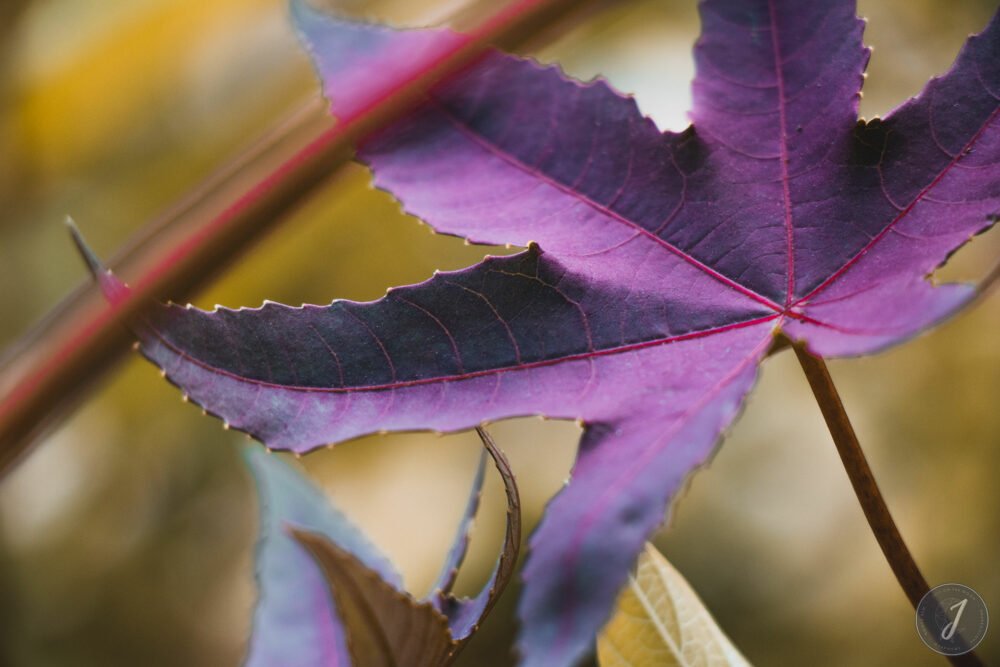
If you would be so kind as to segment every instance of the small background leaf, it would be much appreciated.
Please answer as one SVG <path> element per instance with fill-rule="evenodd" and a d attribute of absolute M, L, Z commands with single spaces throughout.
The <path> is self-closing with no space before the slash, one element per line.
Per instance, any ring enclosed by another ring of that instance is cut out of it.
<path fill-rule="evenodd" d="M 629 579 L 618 600 L 612 618 L 598 637 L 598 660 L 601 667 L 644 667 L 675 665 L 685 667 L 727 667 L 746 666 L 750 664 L 730 642 L 695 592 L 683 577 L 651 544 L 647 543 L 639 559 L 636 571 Z"/>
<path fill-rule="evenodd" d="M 369 570 L 394 588 L 403 584 L 389 561 L 346 516 L 333 505 L 323 492 L 274 455 L 265 453 L 261 447 L 251 446 L 244 450 L 245 459 L 253 474 L 260 501 L 260 528 L 255 557 L 255 567 L 258 589 L 253 625 L 244 667 L 271 667 L 276 664 L 293 664 L 297 667 L 343 667 L 349 663 L 346 641 L 331 599 L 324 593 L 326 586 L 322 573 L 314 562 L 288 534 L 287 527 L 292 525 L 340 545 L 354 555 Z"/>
<path fill-rule="evenodd" d="M 353 665 L 369 667 L 435 667 L 445 663 L 454 646 L 449 632 L 447 619 L 428 602 L 418 602 L 392 586 L 350 554 L 319 535 L 293 529 L 292 535 L 310 551 L 322 568 L 331 590 L 340 618 L 344 625 Z"/>
<path fill-rule="evenodd" d="M 457 598 L 449 592 L 468 544 L 468 530 L 478 506 L 485 470 L 486 454 L 481 457 L 473 482 L 469 502 L 439 579 L 442 585 L 432 588 L 429 598 L 417 601 L 405 592 L 396 580 L 362 562 L 366 552 L 355 553 L 342 547 L 329 530 L 323 533 L 285 523 L 285 531 L 308 551 L 322 571 L 326 589 L 336 606 L 337 618 L 318 622 L 320 626 L 333 627 L 335 647 L 344 655 L 331 657 L 338 666 L 345 661 L 360 667 L 437 667 L 448 664 L 455 658 L 499 598 L 513 573 L 521 540 L 521 502 L 510 464 L 484 428 L 477 426 L 476 431 L 502 478 L 507 496 L 507 529 L 503 548 L 490 580 L 474 598 Z M 311 626 L 308 620 L 290 618 L 286 608 L 294 607 L 293 603 L 279 609 L 279 621 L 272 620 L 262 631 L 273 631 L 275 625 Z M 284 571 L 272 569 L 261 576 L 261 600 L 266 603 L 269 578 L 288 581 Z M 318 587 L 310 580 L 305 587 L 296 579 L 297 588 L 284 587 L 285 596 L 297 600 Z M 261 454 L 263 458 L 255 468 L 285 470 L 273 465 L 264 466 L 264 460 L 274 457 Z M 311 486 L 302 483 L 290 486 L 291 491 L 311 491 Z M 282 568 L 310 573 L 311 569 L 300 565 Z M 253 642 L 256 647 L 262 628 L 258 623 Z M 304 506 L 318 505 L 326 507 L 327 503 L 314 499 Z M 306 645 L 293 649 L 303 651 L 314 647 Z M 271 639 L 267 647 L 278 643 Z"/>

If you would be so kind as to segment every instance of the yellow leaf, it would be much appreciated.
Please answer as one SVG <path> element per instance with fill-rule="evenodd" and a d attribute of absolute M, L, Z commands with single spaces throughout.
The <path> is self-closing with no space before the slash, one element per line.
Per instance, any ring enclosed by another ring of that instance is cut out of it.
<path fill-rule="evenodd" d="M 747 661 L 724 634 L 689 584 L 651 544 L 647 543 L 638 561 L 637 567 L 619 597 L 612 618 L 599 634 L 597 645 L 598 662 L 603 667 L 725 667 L 750 666 Z"/>

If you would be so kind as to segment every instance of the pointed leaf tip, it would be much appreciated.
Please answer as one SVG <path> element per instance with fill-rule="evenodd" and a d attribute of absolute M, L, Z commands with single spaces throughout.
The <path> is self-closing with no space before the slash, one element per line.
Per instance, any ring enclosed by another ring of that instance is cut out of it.
<path fill-rule="evenodd" d="M 65 221 L 74 242 L 80 254 L 84 260 L 94 280 L 98 285 L 105 298 L 112 304 L 117 304 L 126 298 L 128 291 L 128 287 L 114 275 L 103 263 L 86 242 L 72 217 L 67 216 Z"/>
<path fill-rule="evenodd" d="M 475 429 L 503 479 L 508 505 L 506 532 L 502 552 L 498 559 L 489 581 L 474 598 L 458 598 L 451 594 L 440 595 L 438 599 L 440 608 L 448 618 L 453 638 L 459 642 L 456 652 L 467 642 L 496 603 L 512 577 L 519 553 L 521 538 L 521 517 L 520 500 L 516 482 L 508 461 L 485 428 L 479 426 Z"/>
<path fill-rule="evenodd" d="M 87 265 L 89 270 L 95 279 L 99 281 L 101 275 L 108 271 L 96 254 L 85 241 L 77 225 L 71 216 L 66 215 L 65 221 L 74 242 L 79 252 Z"/>

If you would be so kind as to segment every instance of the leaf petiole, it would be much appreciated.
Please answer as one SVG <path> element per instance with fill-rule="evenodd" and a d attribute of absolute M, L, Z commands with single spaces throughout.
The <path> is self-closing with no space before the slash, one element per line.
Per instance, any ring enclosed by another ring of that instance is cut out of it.
<path fill-rule="evenodd" d="M 929 585 L 917 566 L 896 525 L 875 480 L 824 360 L 809 353 L 801 342 L 791 344 L 819 406 L 859 502 L 878 543 L 901 587 L 915 609 L 929 589 Z M 973 651 L 959 656 L 947 656 L 952 664 L 972 667 L 983 664 Z"/>

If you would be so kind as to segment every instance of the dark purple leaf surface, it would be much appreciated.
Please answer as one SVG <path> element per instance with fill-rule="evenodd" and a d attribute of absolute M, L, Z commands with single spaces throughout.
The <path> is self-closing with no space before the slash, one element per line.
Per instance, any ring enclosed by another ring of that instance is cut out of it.
<path fill-rule="evenodd" d="M 778 330 L 807 342 L 810 351 L 823 356 L 865 354 L 903 340 L 959 309 L 974 293 L 967 285 L 932 286 L 925 276 L 970 236 L 990 225 L 1000 208 L 1000 18 L 967 42 L 952 69 L 882 121 L 857 122 L 857 99 L 868 54 L 850 1 L 708 0 L 700 4 L 704 30 L 696 49 L 694 126 L 683 133 L 663 133 L 602 81 L 580 85 L 551 68 L 495 52 L 434 90 L 420 110 L 367 142 L 359 154 L 374 169 L 375 181 L 437 230 L 485 243 L 538 244 L 519 256 L 486 259 L 481 265 L 392 291 L 380 301 L 291 308 L 270 303 L 252 310 L 162 308 L 139 325 L 144 352 L 201 406 L 274 447 L 306 451 L 318 445 L 382 429 L 460 429 L 491 419 L 535 413 L 583 420 L 587 427 L 570 484 L 549 506 L 526 565 L 520 646 L 526 665 L 569 665 L 587 652 L 632 561 L 682 479 L 708 456 L 753 383 L 757 366 Z M 353 52 L 333 44 L 351 24 L 312 14 L 304 30 L 333 98 Z M 379 33 L 379 39 L 420 40 L 425 33 Z"/>

